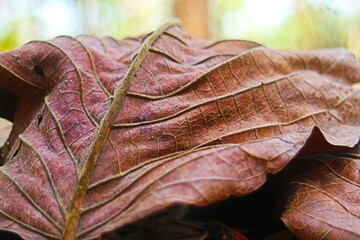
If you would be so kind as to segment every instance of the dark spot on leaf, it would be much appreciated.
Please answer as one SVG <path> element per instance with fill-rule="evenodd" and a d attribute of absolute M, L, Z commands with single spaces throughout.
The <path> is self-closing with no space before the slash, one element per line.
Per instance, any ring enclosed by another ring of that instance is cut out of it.
<path fill-rule="evenodd" d="M 42 67 L 39 65 L 34 65 L 33 70 L 40 76 L 44 76 L 44 73 Z"/>
<path fill-rule="evenodd" d="M 38 126 L 39 126 L 43 119 L 43 115 L 38 115 L 37 118 L 37 122 Z"/>
<path fill-rule="evenodd" d="M 11 159 L 15 158 L 18 154 L 21 147 L 21 141 L 18 147 L 11 158 Z"/>

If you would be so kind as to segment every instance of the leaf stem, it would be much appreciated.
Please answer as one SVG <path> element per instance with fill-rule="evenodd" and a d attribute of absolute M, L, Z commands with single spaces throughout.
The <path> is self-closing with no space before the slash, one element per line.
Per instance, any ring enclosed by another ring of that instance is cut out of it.
<path fill-rule="evenodd" d="M 134 77 L 150 48 L 153 44 L 163 33 L 165 31 L 172 26 L 178 23 L 175 21 L 170 21 L 162 26 L 156 31 L 151 34 L 144 42 L 137 55 L 130 66 L 128 71 L 123 81 L 115 92 L 114 99 L 107 112 L 101 122 L 93 142 L 90 147 L 90 151 L 88 155 L 81 173 L 79 181 L 77 185 L 71 206 L 67 214 L 65 226 L 63 232 L 63 240 L 73 240 L 77 238 L 77 230 L 83 204 L 89 184 L 90 178 L 105 142 L 109 134 L 115 117 L 123 103 L 128 90 Z"/>

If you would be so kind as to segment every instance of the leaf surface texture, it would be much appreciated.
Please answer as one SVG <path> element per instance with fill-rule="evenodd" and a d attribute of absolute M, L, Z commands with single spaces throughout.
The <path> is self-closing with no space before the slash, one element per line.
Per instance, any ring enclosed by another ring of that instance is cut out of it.
<path fill-rule="evenodd" d="M 266 180 L 266 174 L 279 172 L 302 149 L 312 132 L 320 131 L 326 141 L 333 145 L 352 147 L 357 143 L 360 135 L 360 116 L 359 92 L 352 89 L 351 84 L 359 80 L 360 70 L 351 54 L 344 50 L 298 51 L 273 50 L 249 41 L 224 41 L 214 42 L 196 39 L 187 34 L 176 24 L 168 24 L 148 35 L 118 40 L 108 37 L 81 36 L 74 38 L 64 36 L 48 41 L 33 41 L 14 51 L 0 53 L 0 87 L 19 96 L 17 120 L 14 125 L 12 147 L 4 165 L 0 169 L 0 229 L 19 233 L 24 239 L 92 239 L 176 203 L 183 203 L 201 206 L 220 201 L 231 195 L 245 195 L 260 187 Z"/>

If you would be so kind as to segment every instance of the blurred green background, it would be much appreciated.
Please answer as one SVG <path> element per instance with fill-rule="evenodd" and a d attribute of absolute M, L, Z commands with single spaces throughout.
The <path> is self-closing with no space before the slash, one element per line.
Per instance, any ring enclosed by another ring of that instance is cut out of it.
<path fill-rule="evenodd" d="M 51 39 L 58 35 L 70 35 L 89 34 L 97 36 L 110 35 L 118 39 L 152 31 L 172 17 L 176 16 L 191 21 L 195 17 L 201 18 L 206 23 L 200 26 L 206 31 L 201 33 L 196 30 L 188 29 L 192 33 L 201 37 L 213 39 L 226 39 L 231 38 L 252 40 L 273 48 L 290 49 L 306 49 L 330 47 L 345 47 L 356 53 L 359 61 L 360 53 L 360 0 L 190 0 L 48 0 L 0 0 L 0 51 L 12 49 L 34 39 Z"/>

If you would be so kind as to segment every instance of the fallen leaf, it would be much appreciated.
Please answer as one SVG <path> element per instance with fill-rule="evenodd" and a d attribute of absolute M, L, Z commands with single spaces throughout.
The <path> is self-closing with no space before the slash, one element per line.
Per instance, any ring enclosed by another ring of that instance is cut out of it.
<path fill-rule="evenodd" d="M 302 239 L 316 239 L 337 240 L 360 239 L 360 144 L 353 149 L 331 154 L 314 155 L 308 157 L 294 166 L 297 172 L 296 177 L 291 181 L 287 194 L 286 192 L 287 203 L 283 214 L 282 219 L 289 229 Z"/>
<path fill-rule="evenodd" d="M 270 49 L 255 43 L 246 41 L 226 41 L 212 42 L 196 39 L 183 32 L 177 24 L 171 23 L 148 35 L 118 40 L 108 37 L 101 39 L 89 36 L 69 37 L 62 36 L 50 41 L 33 41 L 16 50 L 0 54 L 0 87 L 20 97 L 12 136 L 14 140 L 5 165 L 0 168 L 0 229 L 15 232 L 25 239 L 93 239 L 177 203 L 201 206 L 220 201 L 231 195 L 243 196 L 259 188 L 266 181 L 266 174 L 278 172 L 302 149 L 312 132 L 319 130 L 325 140 L 332 145 L 351 147 L 357 143 L 360 135 L 360 94 L 350 86 L 359 79 L 360 70 L 351 54 L 344 50 L 300 51 L 283 51 Z"/>
<path fill-rule="evenodd" d="M 209 222 L 207 225 L 207 229 L 209 233 L 209 239 L 211 239 L 218 240 L 216 239 L 223 240 L 248 240 L 248 238 L 243 235 L 236 230 L 225 225 L 217 222 Z"/>
<path fill-rule="evenodd" d="M 166 240 L 170 239 L 175 240 L 247 240 L 249 239 L 236 230 L 224 224 L 214 221 L 206 222 L 195 222 L 172 218 L 172 217 L 161 216 L 156 218 L 150 218 L 143 221 L 139 221 L 132 225 L 128 226 L 122 231 L 128 232 L 122 240 L 146 240 L 150 239 L 155 240 Z M 118 234 L 122 236 L 124 234 Z"/>
<path fill-rule="evenodd" d="M 2 148 L 6 142 L 9 136 L 12 129 L 12 123 L 6 119 L 0 118 L 0 148 Z"/>

